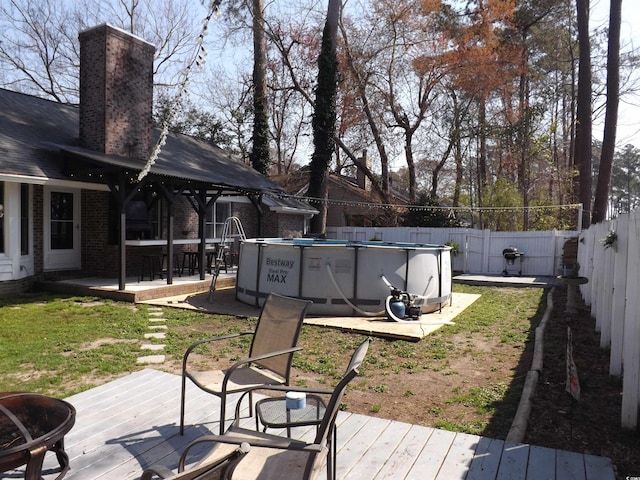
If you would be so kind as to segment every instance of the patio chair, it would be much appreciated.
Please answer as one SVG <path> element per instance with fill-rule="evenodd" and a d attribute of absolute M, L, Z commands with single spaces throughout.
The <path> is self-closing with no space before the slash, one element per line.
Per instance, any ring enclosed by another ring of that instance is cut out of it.
<path fill-rule="evenodd" d="M 302 348 L 296 346 L 305 314 L 312 302 L 271 293 L 265 301 L 254 332 L 244 332 L 201 340 L 190 345 L 183 357 L 180 421 L 180 435 L 184 433 L 186 382 L 188 378 L 199 388 L 220 398 L 220 433 L 224 433 L 227 395 L 233 393 L 241 393 L 256 386 L 277 384 L 288 385 L 293 354 Z M 240 337 L 246 335 L 253 335 L 248 357 L 236 362 L 228 370 L 200 371 L 189 368 L 189 358 L 192 352 L 201 345 Z M 250 397 L 250 413 L 252 413 L 252 398 Z"/>
<path fill-rule="evenodd" d="M 317 390 L 309 388 L 298 388 L 292 389 L 281 385 L 258 387 L 254 389 L 272 393 L 277 391 L 281 395 L 291 391 L 330 395 L 327 405 L 313 440 L 308 442 L 240 427 L 240 400 L 237 405 L 234 422 L 223 435 L 210 435 L 202 437 L 202 441 L 216 442 L 211 454 L 223 457 L 243 443 L 251 444 L 251 450 L 235 470 L 233 476 L 233 480 L 279 480 L 285 478 L 289 480 L 312 480 L 317 478 L 325 461 L 327 480 L 335 479 L 336 454 L 333 436 L 336 420 L 347 385 L 359 374 L 359 369 L 368 350 L 371 339 L 367 338 L 355 351 L 345 374 L 334 390 Z"/>
<path fill-rule="evenodd" d="M 235 469 L 238 464 L 250 450 L 250 446 L 246 443 L 239 446 L 227 455 L 213 460 L 210 452 L 203 457 L 199 462 L 187 470 L 185 466 L 191 448 L 197 445 L 204 443 L 201 439 L 196 439 L 188 445 L 179 460 L 178 473 L 174 474 L 171 470 L 164 466 L 160 465 L 156 465 L 146 469 L 139 480 L 151 480 L 156 477 L 161 479 L 170 480 L 230 480 Z"/>

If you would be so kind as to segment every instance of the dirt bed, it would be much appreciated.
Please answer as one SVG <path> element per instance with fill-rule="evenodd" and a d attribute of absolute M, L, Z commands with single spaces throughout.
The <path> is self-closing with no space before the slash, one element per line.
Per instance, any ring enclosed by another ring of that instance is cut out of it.
<path fill-rule="evenodd" d="M 544 367 L 537 389 L 525 441 L 531 444 L 592 454 L 611 458 L 617 469 L 618 479 L 624 479 L 630 476 L 640 476 L 640 434 L 636 431 L 623 430 L 620 426 L 622 385 L 620 380 L 609 375 L 609 352 L 600 348 L 600 338 L 589 310 L 580 302 L 578 314 L 571 318 L 565 317 L 566 292 L 564 288 L 556 288 L 553 300 L 555 308 L 545 333 Z M 571 328 L 573 340 L 573 354 L 581 387 L 580 402 L 576 400 L 565 391 L 566 379 L 566 361 L 567 327 Z"/>

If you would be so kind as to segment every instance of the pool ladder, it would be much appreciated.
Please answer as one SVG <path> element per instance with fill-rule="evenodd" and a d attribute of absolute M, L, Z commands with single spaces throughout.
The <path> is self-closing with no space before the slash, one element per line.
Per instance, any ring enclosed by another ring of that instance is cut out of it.
<path fill-rule="evenodd" d="M 226 247 L 226 242 L 228 238 L 234 237 L 239 238 L 240 241 L 246 241 L 246 236 L 242 224 L 238 217 L 228 217 L 224 222 L 220 245 L 215 260 L 213 274 L 209 290 L 209 302 L 213 302 L 213 296 L 215 291 L 217 279 L 220 273 L 221 267 L 224 262 L 224 258 Z M 233 228 L 237 231 L 237 234 L 232 234 Z"/>

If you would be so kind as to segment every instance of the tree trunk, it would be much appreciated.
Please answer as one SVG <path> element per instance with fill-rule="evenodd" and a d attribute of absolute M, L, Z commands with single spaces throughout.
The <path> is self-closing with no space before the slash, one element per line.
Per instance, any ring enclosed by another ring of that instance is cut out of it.
<path fill-rule="evenodd" d="M 576 0 L 577 6 L 577 16 L 579 57 L 577 108 L 577 118 L 575 142 L 575 159 L 579 172 L 577 185 L 578 201 L 583 204 L 582 228 L 588 228 L 590 224 L 591 210 L 591 188 L 592 184 L 591 171 L 592 124 L 591 101 L 591 68 L 589 26 L 589 0 Z"/>
<path fill-rule="evenodd" d="M 316 206 L 320 213 L 312 218 L 310 224 L 311 232 L 315 234 L 323 234 L 326 229 L 327 202 L 327 175 L 335 146 L 336 101 L 337 89 L 337 69 L 336 46 L 337 30 L 341 0 L 329 0 L 326 22 L 323 33 L 321 51 L 318 61 L 318 81 L 316 93 L 315 108 L 312 122 L 314 150 L 310 165 L 310 178 L 308 196 L 322 200 Z"/>
<path fill-rule="evenodd" d="M 409 201 L 411 204 L 415 204 L 417 199 L 416 186 L 416 168 L 415 164 L 412 144 L 413 134 L 413 130 L 409 129 L 405 129 L 405 154 L 407 166 L 408 175 L 409 179 Z"/>
<path fill-rule="evenodd" d="M 531 134 L 530 119 L 530 94 L 528 72 L 527 73 L 528 59 L 527 32 L 525 28 L 522 33 L 521 71 L 519 89 L 519 109 L 521 138 L 520 153 L 520 162 L 518 176 L 519 186 L 523 201 L 523 231 L 529 230 L 529 200 L 530 172 L 529 143 Z"/>
<path fill-rule="evenodd" d="M 253 81 L 254 95 L 253 99 L 254 113 L 254 120 L 252 142 L 251 162 L 254 169 L 265 175 L 268 173 L 270 163 L 269 140 L 268 106 L 266 76 L 266 41 L 264 33 L 264 0 L 253 0 L 253 34 L 254 56 Z"/>
<path fill-rule="evenodd" d="M 592 223 L 604 222 L 606 216 L 615 147 L 617 128 L 617 120 L 619 101 L 620 34 L 621 26 L 621 8 L 622 0 L 610 0 L 610 9 L 607 66 L 607 94 L 604 133 L 592 218 Z"/>
<path fill-rule="evenodd" d="M 477 175 L 477 188 L 478 206 L 480 207 L 479 214 L 480 228 L 484 228 L 484 221 L 482 208 L 484 205 L 484 201 L 483 196 L 485 192 L 487 181 L 487 144 L 486 121 L 486 98 L 484 95 L 480 98 L 479 109 L 479 147 Z"/>

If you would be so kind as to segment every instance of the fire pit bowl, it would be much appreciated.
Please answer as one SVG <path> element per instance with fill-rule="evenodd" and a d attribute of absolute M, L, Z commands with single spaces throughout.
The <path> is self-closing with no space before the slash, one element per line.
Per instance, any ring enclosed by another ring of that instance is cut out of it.
<path fill-rule="evenodd" d="M 25 480 L 40 480 L 43 460 L 47 451 L 52 451 L 56 454 L 61 470 L 56 480 L 62 479 L 69 469 L 69 462 L 68 457 L 64 450 L 64 436 L 73 426 L 75 422 L 75 408 L 70 404 L 64 401 L 33 393 L 9 392 L 0 393 L 0 472 L 5 472 L 26 464 Z"/>

